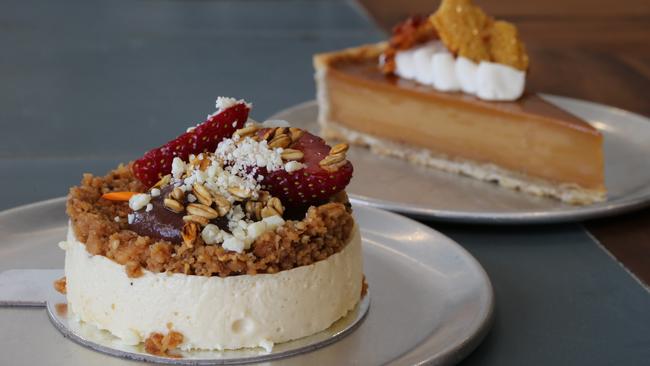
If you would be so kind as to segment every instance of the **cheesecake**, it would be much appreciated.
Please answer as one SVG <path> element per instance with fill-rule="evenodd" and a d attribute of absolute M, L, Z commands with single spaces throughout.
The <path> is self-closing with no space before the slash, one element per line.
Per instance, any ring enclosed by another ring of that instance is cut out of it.
<path fill-rule="evenodd" d="M 591 204 L 605 199 L 603 148 L 603 135 L 587 122 L 551 104 L 535 94 L 525 90 L 525 77 L 529 61 L 522 43 L 518 40 L 515 27 L 486 17 L 462 18 L 455 11 L 448 17 L 449 8 L 469 10 L 461 14 L 483 14 L 470 1 L 445 0 L 438 11 L 428 18 L 410 19 L 397 27 L 391 41 L 314 55 L 319 110 L 318 119 L 323 136 L 369 147 L 374 153 L 402 158 L 410 162 L 468 176 L 534 195 L 552 197 L 571 204 Z M 483 28 L 482 45 L 469 40 L 464 29 L 470 25 Z"/>
<path fill-rule="evenodd" d="M 346 157 L 347 145 L 328 146 L 321 138 L 277 120 L 270 124 L 258 124 L 247 120 L 251 104 L 231 98 L 219 98 L 216 111 L 205 121 L 165 144 L 146 153 L 140 159 L 118 167 L 103 176 L 85 175 L 79 185 L 71 188 L 67 203 L 69 222 L 67 238 L 58 245 L 65 251 L 65 277 L 55 283 L 55 288 L 66 294 L 69 312 L 79 321 L 109 332 L 121 343 L 141 347 L 148 353 L 165 357 L 179 357 L 178 350 L 231 350 L 260 347 L 270 352 L 275 344 L 308 336 L 324 330 L 355 308 L 365 293 L 360 236 L 345 189 L 352 176 L 353 167 Z"/>

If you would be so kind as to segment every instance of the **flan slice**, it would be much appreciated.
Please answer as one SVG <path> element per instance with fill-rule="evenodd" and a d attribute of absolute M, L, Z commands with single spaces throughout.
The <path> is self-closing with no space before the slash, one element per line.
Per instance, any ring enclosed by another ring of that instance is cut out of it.
<path fill-rule="evenodd" d="M 513 102 L 484 101 L 463 93 L 440 92 L 429 86 L 381 73 L 377 61 L 387 44 L 382 43 L 314 55 L 321 133 L 327 137 L 368 146 L 374 153 L 399 157 L 415 163 L 469 176 L 535 195 L 553 197 L 568 203 L 582 205 L 602 201 L 607 197 L 604 180 L 603 137 L 599 131 L 583 120 L 547 102 L 534 94 L 527 94 Z"/>

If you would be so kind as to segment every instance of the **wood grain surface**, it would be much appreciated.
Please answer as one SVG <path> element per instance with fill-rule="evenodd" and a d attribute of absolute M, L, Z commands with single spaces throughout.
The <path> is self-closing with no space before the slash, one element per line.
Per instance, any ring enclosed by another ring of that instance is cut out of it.
<path fill-rule="evenodd" d="M 650 0 L 622 0 L 614 2 L 605 0 L 553 0 L 547 1 L 487 0 L 483 1 L 475 0 L 477 4 L 492 16 L 510 21 L 516 24 L 530 54 L 531 66 L 528 78 L 528 86 L 533 90 L 592 101 L 617 107 L 650 117 Z M 586 228 L 629 270 L 646 285 L 650 285 L 650 208 L 633 214 L 585 223 Z M 378 25 L 387 32 L 398 22 L 408 16 L 416 14 L 428 14 L 436 10 L 440 1 L 408 0 L 398 2 L 389 0 L 359 0 L 359 4 Z"/>

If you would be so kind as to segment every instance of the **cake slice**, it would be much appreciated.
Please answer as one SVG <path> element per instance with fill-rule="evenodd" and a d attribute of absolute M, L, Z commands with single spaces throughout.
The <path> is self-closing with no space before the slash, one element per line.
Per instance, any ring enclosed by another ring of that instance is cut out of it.
<path fill-rule="evenodd" d="M 370 147 L 374 153 L 399 157 L 414 163 L 462 174 L 539 196 L 550 196 L 572 204 L 588 204 L 604 200 L 606 195 L 601 133 L 585 121 L 547 102 L 535 94 L 525 93 L 517 78 L 526 72 L 491 60 L 474 63 L 480 74 L 477 85 L 462 86 L 464 75 L 452 75 L 459 70 L 458 59 L 473 64 L 471 60 L 462 57 L 460 51 L 449 75 L 438 61 L 453 59 L 447 49 L 438 53 L 433 49 L 444 47 L 439 40 L 437 46 L 419 32 L 420 43 L 419 50 L 409 51 L 441 56 L 432 63 L 432 74 L 442 75 L 438 80 L 427 83 L 427 75 L 420 77 L 405 74 L 404 67 L 392 65 L 392 71 L 385 72 L 391 62 L 399 61 L 399 50 L 395 52 L 395 42 L 375 44 L 315 55 L 314 60 L 319 108 L 318 118 L 324 136 Z M 512 65 L 527 67 L 527 58 L 520 55 Z M 517 94 L 513 100 L 507 100 L 512 93 Z M 434 30 L 430 37 L 438 37 Z M 420 23 L 432 27 L 430 22 Z"/>

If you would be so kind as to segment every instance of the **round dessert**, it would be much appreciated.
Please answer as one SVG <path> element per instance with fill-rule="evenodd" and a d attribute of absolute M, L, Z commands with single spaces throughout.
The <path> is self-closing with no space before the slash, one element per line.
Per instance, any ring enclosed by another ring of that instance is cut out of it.
<path fill-rule="evenodd" d="M 319 137 L 276 121 L 276 126 L 248 122 L 249 105 L 243 101 L 219 97 L 216 111 L 204 122 L 132 163 L 120 166 L 103 177 L 85 174 L 81 183 L 70 190 L 67 206 L 70 221 L 67 240 L 59 244 L 65 251 L 65 278 L 57 282 L 57 288 L 66 292 L 69 310 L 80 320 L 108 331 L 125 343 L 135 345 L 143 342 L 147 353 L 175 357 L 174 348 L 216 350 L 262 347 L 269 351 L 274 344 L 312 335 L 327 328 L 355 307 L 365 291 L 360 236 L 344 189 L 351 179 L 353 167 L 346 157 L 347 145 L 329 146 Z"/>

